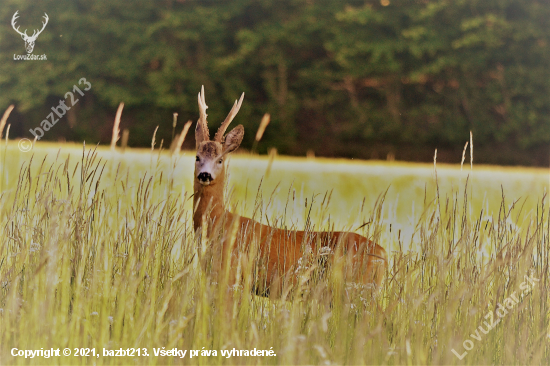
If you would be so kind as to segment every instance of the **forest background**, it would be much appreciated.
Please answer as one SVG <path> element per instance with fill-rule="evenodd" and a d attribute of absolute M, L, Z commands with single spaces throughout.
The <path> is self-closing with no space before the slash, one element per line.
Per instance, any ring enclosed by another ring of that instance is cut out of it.
<path fill-rule="evenodd" d="M 83 76 L 93 86 L 58 124 L 45 134 L 44 139 L 109 143 L 117 104 L 125 102 L 121 129 L 129 129 L 129 147 L 149 147 L 154 129 L 159 126 L 156 139 L 168 146 L 172 137 L 172 113 L 179 113 L 178 131 L 186 120 L 198 118 L 196 95 L 204 84 L 211 125 L 223 120 L 233 101 L 244 91 L 245 101 L 237 119 L 247 130 L 242 147 L 251 149 L 260 120 L 267 111 L 272 120 L 257 150 L 262 154 L 274 146 L 281 154 L 304 155 L 311 149 L 317 156 L 418 161 L 430 161 L 437 147 L 439 162 L 459 162 L 465 142 L 473 131 L 476 163 L 543 166 L 549 165 L 550 117 L 550 3 L 542 0 L 386 0 L 351 1 L 270 0 L 198 1 L 95 0 L 6 0 L 0 10 L 0 105 L 2 110 L 12 103 L 16 106 L 10 118 L 10 137 L 34 137 L 30 134 Z M 44 13 L 48 14 L 49 22 L 37 40 L 33 54 L 47 54 L 47 61 L 14 61 L 15 55 L 26 54 L 21 37 L 12 28 L 11 19 L 18 10 L 20 31 L 40 29 Z M 195 143 L 188 138 L 184 147 L 192 148 Z"/>

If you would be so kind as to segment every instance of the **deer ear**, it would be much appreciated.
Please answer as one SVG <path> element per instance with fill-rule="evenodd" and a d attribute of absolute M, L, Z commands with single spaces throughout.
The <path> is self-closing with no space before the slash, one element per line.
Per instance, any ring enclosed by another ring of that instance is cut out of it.
<path fill-rule="evenodd" d="M 204 136 L 205 136 L 204 130 L 202 124 L 199 119 L 199 121 L 197 123 L 195 131 L 196 148 L 198 148 L 200 144 L 201 143 L 205 140 Z"/>
<path fill-rule="evenodd" d="M 238 125 L 227 134 L 225 138 L 224 147 L 224 153 L 229 153 L 235 151 L 240 145 L 242 141 L 244 134 L 244 128 L 242 125 Z"/>

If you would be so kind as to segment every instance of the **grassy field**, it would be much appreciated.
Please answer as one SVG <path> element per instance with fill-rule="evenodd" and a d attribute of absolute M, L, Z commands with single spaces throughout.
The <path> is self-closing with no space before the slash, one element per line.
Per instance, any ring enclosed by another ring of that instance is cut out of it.
<path fill-rule="evenodd" d="M 216 242 L 196 242 L 192 227 L 191 202 L 194 152 L 186 152 L 176 159 L 157 150 L 128 150 L 124 153 L 81 146 L 37 144 L 32 152 L 19 152 L 16 142 L 1 144 L 0 163 L 0 364 L 501 364 L 550 364 L 550 336 L 548 278 L 549 216 L 547 192 L 550 176 L 547 169 L 504 168 L 459 166 L 416 164 L 236 155 L 231 159 L 227 201 L 233 211 L 267 223 L 303 229 L 308 218 L 316 230 L 352 230 L 377 240 L 388 252 L 390 259 L 386 282 L 377 293 L 344 283 L 337 265 L 324 281 L 304 281 L 302 296 L 287 301 L 263 299 L 251 294 L 246 274 L 250 263 L 243 254 L 241 271 L 245 274 L 242 285 L 229 291 L 222 285 L 224 278 L 210 269 L 211 258 L 203 248 L 216 248 Z M 13 348 L 20 350 L 60 349 L 61 355 L 50 358 L 12 356 Z M 273 350 L 272 356 L 235 356 L 226 352 L 230 350 Z M 188 351 L 183 358 L 155 355 L 161 348 Z M 135 348 L 132 356 L 106 356 L 104 350 L 125 350 Z M 77 348 L 87 356 L 74 356 Z M 65 347 L 72 355 L 62 356 Z"/>

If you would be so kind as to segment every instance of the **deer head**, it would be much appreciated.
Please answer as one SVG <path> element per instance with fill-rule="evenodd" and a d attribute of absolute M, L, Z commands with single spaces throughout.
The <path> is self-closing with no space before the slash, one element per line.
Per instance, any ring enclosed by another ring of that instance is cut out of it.
<path fill-rule="evenodd" d="M 25 46 L 27 53 L 32 53 L 34 48 L 35 42 L 37 38 L 43 31 L 47 24 L 49 19 L 46 12 L 44 16 L 45 21 L 43 23 L 43 28 L 39 31 L 35 29 L 31 37 L 26 34 L 27 30 L 23 32 L 19 32 L 19 27 L 16 28 L 16 20 L 19 16 L 18 15 L 18 10 L 13 16 L 11 23 L 13 28 L 16 32 L 20 34 L 25 43 Z"/>
<path fill-rule="evenodd" d="M 230 112 L 216 133 L 213 141 L 210 140 L 207 119 L 206 109 L 208 108 L 205 102 L 204 86 L 202 86 L 201 91 L 198 95 L 198 101 L 200 116 L 195 130 L 196 148 L 197 152 L 195 166 L 195 181 L 200 184 L 206 186 L 216 184 L 220 179 L 216 179 L 224 176 L 224 160 L 225 155 L 234 151 L 240 146 L 244 135 L 244 126 L 238 125 L 225 136 L 224 135 L 227 128 L 238 112 L 244 98 L 244 92 L 241 96 L 239 100 L 235 102 Z"/>

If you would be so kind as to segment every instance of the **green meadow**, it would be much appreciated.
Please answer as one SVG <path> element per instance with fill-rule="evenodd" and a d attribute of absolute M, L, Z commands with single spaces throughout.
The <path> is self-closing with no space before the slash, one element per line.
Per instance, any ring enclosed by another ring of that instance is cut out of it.
<path fill-rule="evenodd" d="M 0 152 L 0 364 L 461 364 L 546 364 L 550 363 L 549 281 L 548 277 L 550 222 L 547 192 L 550 182 L 549 169 L 513 168 L 460 164 L 460 156 L 455 165 L 325 159 L 236 154 L 230 159 L 226 199 L 230 210 L 273 226 L 301 229 L 355 231 L 380 243 L 388 251 L 388 270 L 382 288 L 375 291 L 341 281 L 344 262 L 334 266 L 325 280 L 316 280 L 304 271 L 299 295 L 277 300 L 262 298 L 251 293 L 251 261 L 246 252 L 240 258 L 241 284 L 230 289 L 222 284 L 228 279 L 210 269 L 217 245 L 215 240 L 199 239 L 193 231 L 192 210 L 194 151 L 183 151 L 178 157 L 157 149 L 129 149 L 112 151 L 103 147 L 39 143 L 29 152 L 20 152 L 15 141 L 2 142 Z M 71 356 L 35 357 L 13 356 L 20 350 L 52 349 L 71 350 Z M 154 355 L 163 349 L 187 351 L 184 357 Z M 237 350 L 272 350 L 271 355 L 239 355 Z M 133 355 L 103 355 L 124 349 Z"/>

